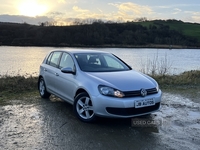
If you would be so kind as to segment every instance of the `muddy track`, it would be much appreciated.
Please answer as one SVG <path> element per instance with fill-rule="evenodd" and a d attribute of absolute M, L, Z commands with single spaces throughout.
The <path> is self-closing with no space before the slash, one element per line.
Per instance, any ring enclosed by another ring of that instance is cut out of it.
<path fill-rule="evenodd" d="M 90 124 L 79 121 L 74 115 L 72 106 L 53 97 L 49 100 L 45 100 L 37 97 L 27 99 L 27 101 L 23 100 L 12 100 L 0 106 L 0 149 L 23 149 L 27 150 L 32 149 L 76 149 L 153 149 L 165 149 L 198 150 L 200 146 L 200 104 L 190 101 L 190 99 L 178 95 L 174 95 L 167 93 L 163 94 L 162 108 L 160 111 L 149 116 L 137 118 L 136 119 L 156 121 L 160 123 L 149 126 L 138 127 L 132 126 L 133 120 L 129 119 L 112 119 L 100 118 L 94 123 Z"/>

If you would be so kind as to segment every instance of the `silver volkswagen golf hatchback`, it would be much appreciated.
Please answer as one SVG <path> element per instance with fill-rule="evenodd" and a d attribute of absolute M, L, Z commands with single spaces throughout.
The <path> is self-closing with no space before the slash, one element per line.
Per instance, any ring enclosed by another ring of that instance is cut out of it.
<path fill-rule="evenodd" d="M 40 67 L 38 83 L 38 87 L 41 98 L 48 98 L 52 94 L 73 105 L 74 111 L 76 115 L 81 121 L 88 122 L 94 121 L 97 116 L 119 118 L 128 118 L 136 116 L 147 115 L 160 109 L 161 97 L 162 93 L 156 81 L 152 78 L 146 75 L 136 71 L 119 58 L 111 53 L 92 50 L 52 50 L 45 58 Z"/>

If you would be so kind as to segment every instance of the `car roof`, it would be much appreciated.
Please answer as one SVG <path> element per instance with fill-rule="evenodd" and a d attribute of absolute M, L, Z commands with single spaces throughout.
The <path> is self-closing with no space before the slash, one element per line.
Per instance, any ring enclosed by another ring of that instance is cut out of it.
<path fill-rule="evenodd" d="M 96 50 L 92 50 L 82 49 L 54 49 L 56 50 L 52 50 L 51 52 L 62 51 L 63 52 L 67 52 L 72 54 L 81 53 L 110 53 L 108 52 Z"/>

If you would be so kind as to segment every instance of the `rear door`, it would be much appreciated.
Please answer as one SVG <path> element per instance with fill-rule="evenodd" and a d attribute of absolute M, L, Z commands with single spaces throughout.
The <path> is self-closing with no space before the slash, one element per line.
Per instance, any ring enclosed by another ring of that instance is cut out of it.
<path fill-rule="evenodd" d="M 62 52 L 52 52 L 49 56 L 47 60 L 46 65 L 44 67 L 44 77 L 46 85 L 46 86 L 50 92 L 55 93 L 56 89 L 56 82 L 58 74 L 57 72 L 60 70 L 58 67 L 60 60 L 60 59 Z"/>

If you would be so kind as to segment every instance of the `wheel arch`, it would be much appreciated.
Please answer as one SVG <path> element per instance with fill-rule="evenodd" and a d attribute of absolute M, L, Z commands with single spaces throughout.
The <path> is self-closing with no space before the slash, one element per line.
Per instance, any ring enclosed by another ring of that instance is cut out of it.
<path fill-rule="evenodd" d="M 76 92 L 74 96 L 74 100 L 75 99 L 77 95 L 84 92 L 87 93 L 89 97 L 90 97 L 89 93 L 84 89 L 83 88 L 79 88 Z"/>
<path fill-rule="evenodd" d="M 94 109 L 92 107 L 93 106 L 93 103 L 89 94 L 85 89 L 82 88 L 80 88 L 76 91 L 76 93 L 74 97 L 75 100 L 74 99 L 73 109 L 76 115 L 81 121 L 89 123 L 89 122 L 94 122 L 96 120 L 95 112 Z M 89 101 L 86 103 L 86 101 L 84 102 L 82 101 L 82 97 L 83 99 L 86 99 L 86 97 L 89 97 Z M 86 105 L 86 109 L 87 109 L 87 107 L 90 107 L 91 106 L 92 109 L 89 110 L 85 110 L 85 108 L 84 108 L 85 106 L 84 105 Z M 82 101 L 82 103 L 85 103 L 83 106 L 82 105 L 80 105 L 78 101 Z M 82 112 L 79 111 L 83 109 L 84 112 L 85 112 L 85 114 Z M 79 108 L 79 106 L 81 106 L 82 108 Z M 88 112 L 88 115 L 86 115 L 87 114 L 86 111 Z M 92 111 L 92 113 L 91 112 L 89 113 L 89 111 Z M 77 103 L 79 106 L 77 106 Z M 88 102 L 91 101 L 91 102 Z M 89 104 L 90 103 L 90 104 Z M 88 115 L 89 115 L 89 116 Z M 89 117 L 89 118 L 88 118 Z"/>

